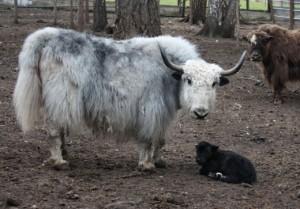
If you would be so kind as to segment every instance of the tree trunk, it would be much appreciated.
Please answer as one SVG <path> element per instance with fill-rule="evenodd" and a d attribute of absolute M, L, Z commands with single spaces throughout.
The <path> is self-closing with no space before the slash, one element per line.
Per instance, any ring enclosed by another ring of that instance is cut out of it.
<path fill-rule="evenodd" d="M 268 3 L 268 5 L 270 13 L 272 23 L 275 24 L 274 12 L 273 7 L 273 0 L 269 0 Z"/>
<path fill-rule="evenodd" d="M 236 9 L 236 36 L 237 44 L 239 45 L 240 29 L 240 0 L 237 0 Z"/>
<path fill-rule="evenodd" d="M 132 37 L 136 35 L 149 36 L 156 36 L 161 34 L 160 22 L 159 9 L 159 1 L 155 0 L 116 0 L 117 8 L 117 17 L 115 21 L 116 31 L 115 29 L 114 36 L 116 38 L 127 38 Z"/>
<path fill-rule="evenodd" d="M 73 0 L 70 0 L 70 28 L 73 29 L 75 28 L 74 19 L 74 11 L 73 4 Z"/>
<path fill-rule="evenodd" d="M 54 20 L 53 24 L 56 25 L 57 25 L 57 0 L 54 0 L 53 4 L 54 3 L 53 7 L 54 19 Z"/>
<path fill-rule="evenodd" d="M 205 24 L 204 26 L 200 32 L 200 34 L 205 36 L 214 37 L 232 38 L 234 37 L 236 21 L 236 7 L 237 1 L 235 0 L 209 0 L 208 13 Z"/>
<path fill-rule="evenodd" d="M 107 24 L 106 6 L 105 0 L 97 0 L 94 2 L 94 6 L 93 23 L 93 30 L 99 32 L 104 30 Z"/>
<path fill-rule="evenodd" d="M 84 29 L 84 0 L 79 0 L 78 9 L 78 29 L 79 31 L 83 31 Z"/>
<path fill-rule="evenodd" d="M 90 20 L 89 15 L 89 0 L 85 0 L 85 23 L 88 24 L 89 24 Z"/>
<path fill-rule="evenodd" d="M 16 0 L 14 0 L 14 22 L 16 25 L 19 21 L 18 20 L 18 1 Z"/>
<path fill-rule="evenodd" d="M 206 14 L 206 10 L 207 0 L 190 0 L 190 20 L 191 24 L 198 24 L 200 20 L 203 24 L 205 22 Z"/>
<path fill-rule="evenodd" d="M 289 16 L 290 20 L 290 22 L 289 29 L 294 29 L 294 18 L 295 14 L 294 11 L 294 0 L 290 0 L 289 6 L 290 6 Z"/>
<path fill-rule="evenodd" d="M 181 17 L 185 17 L 185 12 L 186 0 L 178 0 L 177 3 L 177 4 L 179 8 L 179 13 Z"/>

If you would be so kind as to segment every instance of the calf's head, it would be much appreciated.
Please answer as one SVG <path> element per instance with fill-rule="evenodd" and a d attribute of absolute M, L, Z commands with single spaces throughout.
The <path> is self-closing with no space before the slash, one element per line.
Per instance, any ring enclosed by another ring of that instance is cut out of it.
<path fill-rule="evenodd" d="M 199 165 L 203 165 L 205 163 L 210 159 L 211 159 L 214 154 L 218 151 L 218 146 L 210 144 L 210 143 L 203 141 L 196 145 L 196 161 Z"/>
<path fill-rule="evenodd" d="M 246 52 L 243 53 L 238 63 L 233 68 L 228 70 L 224 70 L 219 66 L 215 64 L 208 63 L 202 59 L 188 60 L 185 64 L 181 65 L 177 65 L 171 62 L 167 57 L 163 49 L 160 48 L 161 53 L 163 60 L 167 67 L 173 71 L 173 77 L 181 82 L 180 96 L 179 97 L 181 108 L 189 111 L 195 118 L 200 119 L 204 119 L 208 114 L 214 107 L 215 102 L 216 88 L 218 86 L 222 86 L 230 82 L 226 77 L 234 74 L 239 71 L 243 63 L 245 58 Z"/>
<path fill-rule="evenodd" d="M 268 47 L 268 45 L 273 38 L 272 36 L 267 33 L 262 31 L 257 31 L 259 32 L 255 32 L 248 34 L 248 39 L 250 43 L 250 57 L 251 61 L 257 62 L 261 62 L 262 61 Z"/>

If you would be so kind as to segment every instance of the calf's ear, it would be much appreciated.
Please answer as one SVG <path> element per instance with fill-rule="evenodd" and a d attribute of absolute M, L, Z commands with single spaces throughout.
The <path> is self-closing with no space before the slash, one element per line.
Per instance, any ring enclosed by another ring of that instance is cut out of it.
<path fill-rule="evenodd" d="M 212 145 L 212 151 L 215 152 L 217 151 L 219 147 L 215 145 Z"/>
<path fill-rule="evenodd" d="M 229 83 L 229 79 L 225 78 L 227 77 L 221 76 L 220 79 L 219 86 L 223 86 Z"/>

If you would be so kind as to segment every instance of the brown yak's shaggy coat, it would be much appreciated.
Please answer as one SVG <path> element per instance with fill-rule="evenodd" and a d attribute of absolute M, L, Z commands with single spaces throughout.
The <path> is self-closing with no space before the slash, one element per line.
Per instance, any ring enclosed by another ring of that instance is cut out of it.
<path fill-rule="evenodd" d="M 265 24 L 259 27 L 256 31 L 252 32 L 247 36 L 251 38 L 254 34 L 256 37 L 256 43 L 261 43 L 260 45 L 261 59 L 263 68 L 263 72 L 266 79 L 273 88 L 274 92 L 274 102 L 278 101 L 282 102 L 281 92 L 284 87 L 285 89 L 285 83 L 288 81 L 293 81 L 300 80 L 300 30 L 288 30 L 284 28 L 277 25 Z M 252 43 L 251 48 L 250 56 L 253 56 L 253 49 L 255 44 Z"/>

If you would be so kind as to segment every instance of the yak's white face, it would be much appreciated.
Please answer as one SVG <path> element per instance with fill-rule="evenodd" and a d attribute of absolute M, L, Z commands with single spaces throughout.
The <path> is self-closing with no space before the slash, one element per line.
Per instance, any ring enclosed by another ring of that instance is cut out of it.
<path fill-rule="evenodd" d="M 180 98 L 181 107 L 186 110 L 190 111 L 193 116 L 199 119 L 202 119 L 206 117 L 210 111 L 214 109 L 215 100 L 216 94 L 216 87 L 221 84 L 221 80 L 228 83 L 228 80 L 224 78 L 221 79 L 221 74 L 220 74 L 223 70 L 221 67 L 215 64 L 211 64 L 199 59 L 200 60 L 193 60 L 187 61 L 185 65 L 182 66 L 184 73 L 182 74 L 181 81 L 182 79 Z"/>
<path fill-rule="evenodd" d="M 219 66 L 215 64 L 208 63 L 204 60 L 200 59 L 193 60 L 189 60 L 183 65 L 177 65 L 169 61 L 163 49 L 160 47 L 162 58 L 166 66 L 172 70 L 173 70 L 173 77 L 181 82 L 180 99 L 180 104 L 182 109 L 190 111 L 197 119 L 202 119 L 206 117 L 210 111 L 214 108 L 216 93 L 216 86 L 221 86 L 230 82 L 225 76 L 229 76 L 234 74 L 239 71 L 244 61 L 247 52 L 243 52 L 243 53 L 240 59 L 236 65 L 232 68 L 228 70 L 224 70 Z"/>

